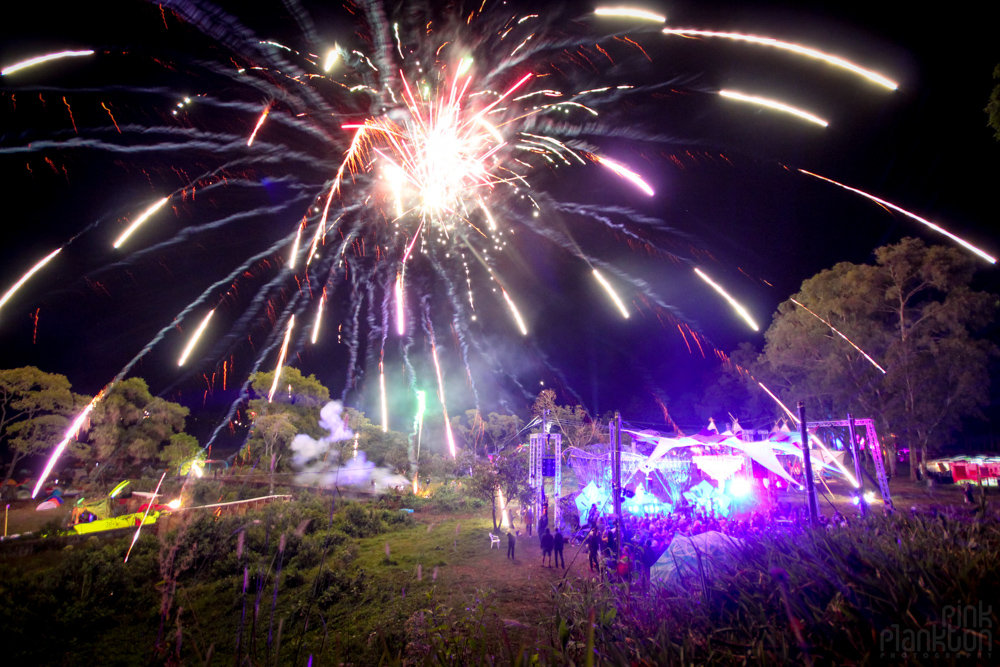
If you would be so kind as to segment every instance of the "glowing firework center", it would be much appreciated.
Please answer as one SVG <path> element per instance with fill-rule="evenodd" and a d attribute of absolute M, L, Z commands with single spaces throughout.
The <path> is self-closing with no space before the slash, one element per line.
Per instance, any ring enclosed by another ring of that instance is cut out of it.
<path fill-rule="evenodd" d="M 440 224 L 445 235 L 454 227 L 454 222 L 468 215 L 467 202 L 477 202 L 486 211 L 481 198 L 494 186 L 521 177 L 506 167 L 501 168 L 498 152 L 508 144 L 505 138 L 486 117 L 502 101 L 527 82 L 533 75 L 527 74 L 491 103 L 476 108 L 472 99 L 489 91 L 468 94 L 473 78 L 464 74 L 472 63 L 465 58 L 458 68 L 459 74 L 448 84 L 446 79 L 438 91 L 422 81 L 415 93 L 401 71 L 403 107 L 383 116 L 368 119 L 362 124 L 345 125 L 344 129 L 356 129 L 356 135 L 339 173 L 335 189 L 339 189 L 344 170 L 358 171 L 378 169 L 380 177 L 387 183 L 397 220 L 410 212 L 420 215 L 421 223 L 429 217 Z M 495 223 L 487 210 L 484 215 L 495 230 Z"/>

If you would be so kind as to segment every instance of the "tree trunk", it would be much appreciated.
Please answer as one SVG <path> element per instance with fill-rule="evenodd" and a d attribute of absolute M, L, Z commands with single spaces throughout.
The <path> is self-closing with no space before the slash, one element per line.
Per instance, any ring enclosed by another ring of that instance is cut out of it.
<path fill-rule="evenodd" d="M 271 459 L 269 475 L 269 495 L 274 495 L 274 479 L 276 462 L 276 458 L 274 454 L 272 454 Z"/>
<path fill-rule="evenodd" d="M 897 450 L 894 448 L 890 451 L 889 470 L 890 477 L 896 477 L 898 474 L 898 463 Z"/>
<path fill-rule="evenodd" d="M 8 483 L 13 476 L 17 465 L 24 456 L 19 457 L 16 452 L 15 452 L 4 479 L 1 487 L 3 491 L 7 491 Z"/>
<path fill-rule="evenodd" d="M 495 493 L 492 499 L 492 515 L 493 527 L 494 531 L 498 530 L 497 516 L 496 509 L 496 498 Z"/>

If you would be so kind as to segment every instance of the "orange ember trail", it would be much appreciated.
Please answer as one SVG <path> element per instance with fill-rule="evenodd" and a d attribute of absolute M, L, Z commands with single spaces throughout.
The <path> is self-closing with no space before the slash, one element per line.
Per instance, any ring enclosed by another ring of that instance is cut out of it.
<path fill-rule="evenodd" d="M 62 99 L 68 111 L 75 134 L 79 134 L 71 108 L 65 96 L 63 96 Z"/>
<path fill-rule="evenodd" d="M 110 109 L 106 104 L 102 102 L 101 105 L 107 112 L 111 118 L 114 125 L 119 134 L 121 134 L 121 131 Z"/>

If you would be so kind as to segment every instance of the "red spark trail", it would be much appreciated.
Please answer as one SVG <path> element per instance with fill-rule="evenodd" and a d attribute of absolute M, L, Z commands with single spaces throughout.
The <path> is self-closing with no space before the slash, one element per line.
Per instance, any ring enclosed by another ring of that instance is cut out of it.
<path fill-rule="evenodd" d="M 75 134 L 79 134 L 73 115 L 72 110 L 65 96 L 63 96 L 62 99 L 68 111 Z"/>
<path fill-rule="evenodd" d="M 106 104 L 102 102 L 101 105 L 107 112 L 111 118 L 114 125 L 119 134 L 121 134 L 121 131 L 110 109 Z"/>

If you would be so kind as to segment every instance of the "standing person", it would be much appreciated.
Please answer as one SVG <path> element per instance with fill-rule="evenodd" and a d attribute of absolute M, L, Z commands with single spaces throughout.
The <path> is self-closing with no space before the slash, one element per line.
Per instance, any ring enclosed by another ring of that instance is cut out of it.
<path fill-rule="evenodd" d="M 597 507 L 596 503 L 594 503 L 588 512 L 587 519 L 588 526 L 592 528 L 595 527 L 599 515 L 599 511 Z"/>
<path fill-rule="evenodd" d="M 562 568 L 565 569 L 564 550 L 564 538 L 561 532 L 557 528 L 553 541 L 555 556 L 555 567 L 560 567 L 560 561 L 562 564 Z"/>
<path fill-rule="evenodd" d="M 589 555 L 589 563 L 590 571 L 593 572 L 596 567 L 599 573 L 600 567 L 598 555 L 600 549 L 601 541 L 596 525 L 591 531 L 587 539 Z"/>
<path fill-rule="evenodd" d="M 540 538 L 542 553 L 542 565 L 545 566 L 545 560 L 547 556 L 549 560 L 548 567 L 552 567 L 553 538 L 548 529 L 546 528 L 544 533 Z"/>
<path fill-rule="evenodd" d="M 617 557 L 617 535 L 615 530 L 609 527 L 607 533 L 604 551 L 606 557 L 610 558 L 613 557 Z"/>
<path fill-rule="evenodd" d="M 508 541 L 508 550 L 507 557 L 512 560 L 514 560 L 515 556 L 516 536 L 513 530 L 509 530 L 507 535 Z"/>
<path fill-rule="evenodd" d="M 532 509 L 529 507 L 526 511 L 526 524 L 528 532 L 528 537 L 532 537 L 532 532 L 533 522 L 534 518 Z"/>
<path fill-rule="evenodd" d="M 648 538 L 642 552 L 642 562 L 644 581 L 648 585 L 651 580 L 651 568 L 655 561 L 655 553 L 652 546 L 652 540 Z"/>

